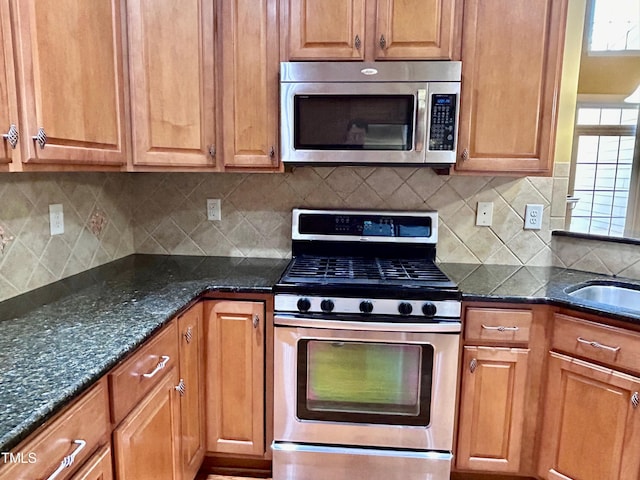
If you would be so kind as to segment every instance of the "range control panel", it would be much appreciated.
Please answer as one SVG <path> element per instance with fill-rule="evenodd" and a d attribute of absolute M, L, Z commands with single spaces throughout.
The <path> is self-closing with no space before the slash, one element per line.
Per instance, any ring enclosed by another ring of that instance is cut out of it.
<path fill-rule="evenodd" d="M 453 151 L 455 143 L 456 115 L 457 94 L 433 94 L 431 97 L 431 113 L 429 139 L 429 150 L 434 150 Z"/>

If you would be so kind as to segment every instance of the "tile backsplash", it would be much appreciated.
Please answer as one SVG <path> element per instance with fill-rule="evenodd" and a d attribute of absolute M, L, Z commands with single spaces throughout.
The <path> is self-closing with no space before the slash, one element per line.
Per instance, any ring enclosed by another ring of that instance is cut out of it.
<path fill-rule="evenodd" d="M 396 168 L 302 167 L 280 175 L 236 174 L 135 174 L 135 204 L 133 215 L 135 251 L 141 253 L 283 257 L 290 255 L 291 209 L 295 207 L 324 208 L 396 209 L 437 210 L 440 217 L 438 251 L 439 261 L 447 262 L 549 265 L 553 262 L 550 227 L 563 219 L 550 217 L 554 182 L 552 178 L 522 178 L 463 176 L 439 176 L 432 169 Z M 543 227 L 540 231 L 523 230 L 524 206 L 529 203 L 540 204 L 544 206 Z M 476 205 L 478 201 L 494 202 L 493 223 L 491 227 L 475 227 Z M 222 221 L 214 222 L 206 220 L 206 198 L 221 198 Z"/>
<path fill-rule="evenodd" d="M 559 163 L 554 178 L 524 177 L 439 176 L 429 168 L 303 167 L 283 174 L 121 173 L 18 173 L 0 175 L 0 300 L 5 299 L 132 253 L 272 257 L 285 258 L 290 255 L 291 209 L 295 207 L 424 210 L 438 210 L 440 218 L 439 226 L 438 259 L 443 262 L 483 263 L 542 266 L 553 265 L 640 278 L 640 249 L 634 246 L 550 236 L 552 229 L 563 228 L 568 169 Z M 523 230 L 525 205 L 529 203 L 544 205 L 542 230 Z M 65 233 L 50 237 L 48 205 L 63 203 Z M 491 227 L 475 227 L 475 214 L 478 201 L 494 202 L 493 222 Z M 207 221 L 206 198 L 221 198 L 222 221 Z"/>
<path fill-rule="evenodd" d="M 131 193 L 129 176 L 115 173 L 108 174 L 104 173 L 13 173 L 0 175 L 0 301 L 127 255 L 134 252 L 129 205 Z M 49 228 L 49 204 L 63 204 L 64 234 L 51 236 Z"/>

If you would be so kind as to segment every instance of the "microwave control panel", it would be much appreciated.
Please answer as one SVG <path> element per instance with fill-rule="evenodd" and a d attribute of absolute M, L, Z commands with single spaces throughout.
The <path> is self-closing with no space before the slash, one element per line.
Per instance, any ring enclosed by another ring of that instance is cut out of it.
<path fill-rule="evenodd" d="M 429 139 L 429 150 L 442 151 L 454 151 L 456 128 L 456 112 L 457 94 L 433 94 L 431 97 L 431 113 Z"/>

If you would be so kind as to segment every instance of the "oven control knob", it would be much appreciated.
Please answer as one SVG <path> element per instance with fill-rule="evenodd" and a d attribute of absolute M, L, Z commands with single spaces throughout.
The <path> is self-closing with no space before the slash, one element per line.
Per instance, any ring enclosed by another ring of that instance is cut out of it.
<path fill-rule="evenodd" d="M 406 316 L 411 314 L 413 309 L 411 303 L 405 302 L 401 302 L 398 306 L 398 311 L 401 315 Z"/>
<path fill-rule="evenodd" d="M 307 312 L 311 307 L 311 302 L 306 298 L 300 298 L 297 302 L 297 307 L 300 312 Z"/>
<path fill-rule="evenodd" d="M 367 314 L 371 313 L 373 310 L 373 305 L 371 301 L 364 300 L 366 301 L 360 301 L 359 308 L 360 312 Z"/>
<path fill-rule="evenodd" d="M 323 301 L 322 299 L 320 306 L 321 310 L 325 313 L 329 313 L 334 310 L 334 306 L 335 306 L 333 301 L 329 299 L 324 299 Z"/>
<path fill-rule="evenodd" d="M 436 313 L 437 310 L 435 305 L 431 302 L 427 302 L 423 304 L 422 309 L 423 314 L 428 317 L 434 317 Z"/>

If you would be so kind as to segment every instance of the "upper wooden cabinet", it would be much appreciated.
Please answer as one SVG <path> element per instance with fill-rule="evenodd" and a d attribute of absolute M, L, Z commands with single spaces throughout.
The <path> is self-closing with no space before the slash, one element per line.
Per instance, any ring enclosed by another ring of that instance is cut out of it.
<path fill-rule="evenodd" d="M 11 34 L 9 0 L 0 0 L 0 136 L 0 169 L 6 170 L 13 159 L 20 160 L 20 145 L 18 139 L 18 124 L 17 101 L 13 57 L 13 47 Z"/>
<path fill-rule="evenodd" d="M 19 97 L 19 127 L 23 165 L 17 164 L 15 169 L 27 169 L 34 164 L 56 164 L 58 168 L 97 165 L 119 166 L 125 164 L 129 129 L 125 110 L 126 84 L 123 77 L 122 22 L 122 0 L 95 0 L 88 2 L 73 0 L 13 0 L 11 6 L 15 64 Z M 7 25 L 4 7 L 2 21 L 2 35 Z"/>
<path fill-rule="evenodd" d="M 284 55 L 284 60 L 340 60 L 429 59 L 453 59 L 454 38 L 455 0 L 289 0 L 283 6 L 283 20 L 288 27 L 281 32 L 288 37 L 284 42 L 288 50 Z"/>
<path fill-rule="evenodd" d="M 221 79 L 221 120 L 223 128 L 223 160 L 225 169 L 249 168 L 259 170 L 278 168 L 278 92 L 279 84 L 278 73 L 279 46 L 277 14 L 277 0 L 221 0 Z"/>
<path fill-rule="evenodd" d="M 462 82 L 457 171 L 512 175 L 550 174 L 552 169 L 557 117 L 557 98 L 559 91 L 566 19 L 567 0 L 466 0 L 464 4 L 462 32 Z"/>
<path fill-rule="evenodd" d="M 133 164 L 137 167 L 152 166 L 179 167 L 215 167 L 216 138 L 215 121 L 215 89 L 214 66 L 216 62 L 214 29 L 215 25 L 214 3 L 206 0 L 129 0 L 127 4 L 127 11 L 133 152 Z"/>

